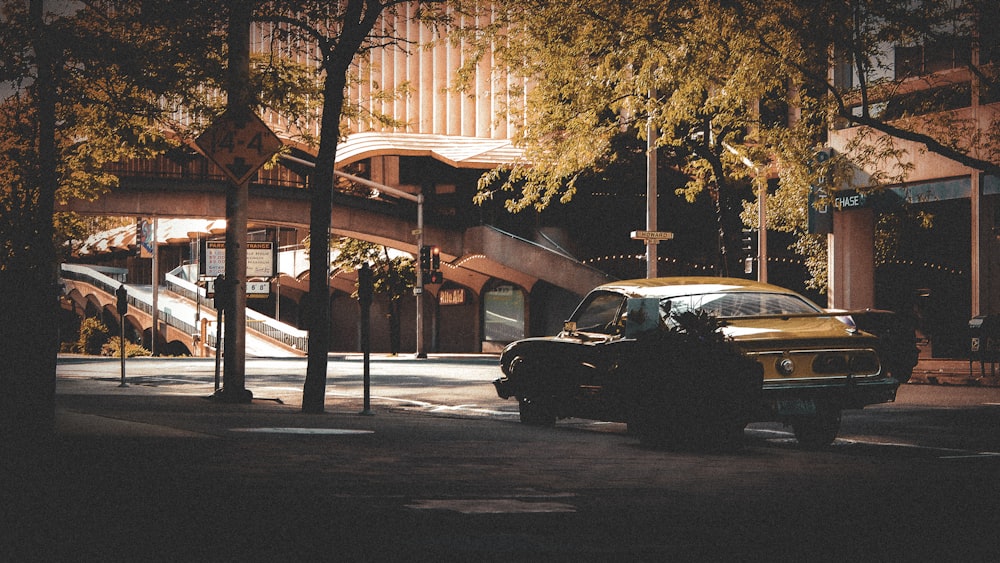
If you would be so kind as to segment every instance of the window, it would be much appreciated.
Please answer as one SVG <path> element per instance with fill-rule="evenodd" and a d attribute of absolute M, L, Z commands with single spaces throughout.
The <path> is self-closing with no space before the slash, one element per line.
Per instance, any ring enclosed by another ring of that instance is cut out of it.
<path fill-rule="evenodd" d="M 819 312 L 808 303 L 794 295 L 747 292 L 732 292 L 730 293 L 712 293 L 675 297 L 670 299 L 670 314 L 678 314 L 686 312 L 704 312 L 717 317 L 734 317 L 807 313 Z"/>
<path fill-rule="evenodd" d="M 894 58 L 895 78 L 900 79 L 964 67 L 970 63 L 971 49 L 971 43 L 968 37 L 958 37 L 950 39 L 933 42 L 924 45 L 908 46 L 896 46 L 894 52 Z"/>
<path fill-rule="evenodd" d="M 508 285 L 502 285 L 484 293 L 483 299 L 484 329 L 484 339 L 488 341 L 511 342 L 525 337 L 525 304 L 524 293 L 521 289 Z"/>
<path fill-rule="evenodd" d="M 589 332 L 609 333 L 613 331 L 625 298 L 620 294 L 602 291 L 590 294 L 574 315 L 573 319 L 576 323 L 578 331 Z"/>

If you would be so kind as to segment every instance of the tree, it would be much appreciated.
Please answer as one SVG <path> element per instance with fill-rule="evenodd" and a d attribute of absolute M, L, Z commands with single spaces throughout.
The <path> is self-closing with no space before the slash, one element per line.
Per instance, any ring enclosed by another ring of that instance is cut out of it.
<path fill-rule="evenodd" d="M 158 57 L 206 43 L 178 41 L 179 29 L 197 39 L 206 19 L 200 10 L 178 11 L 172 25 L 190 17 L 185 26 L 153 26 L 141 21 L 142 11 L 128 2 L 47 3 L 37 0 L 26 3 L 12 0 L 1 3 L 0 50 L 0 135 L 5 158 L 0 161 L 0 233 L 4 242 L 0 250 L 0 306 L 8 316 L 0 335 L 8 354 L 0 375 L 0 429 L 6 437 L 21 437 L 50 432 L 54 415 L 55 362 L 57 350 L 57 262 L 54 206 L 57 198 L 92 196 L 113 185 L 116 179 L 100 171 L 104 163 L 121 158 L 154 154 L 166 146 L 157 124 L 163 114 L 161 103 L 182 97 L 177 93 L 200 80 L 183 81 L 180 77 L 212 69 L 205 56 L 189 65 L 155 66 Z"/>
<path fill-rule="evenodd" d="M 482 179 L 477 199 L 480 203 L 506 190 L 517 193 L 506 202 L 508 210 L 543 209 L 555 201 L 567 202 L 575 193 L 577 180 L 584 171 L 605 167 L 614 154 L 612 140 L 624 130 L 641 138 L 650 119 L 659 133 L 658 154 L 688 174 L 689 183 L 677 192 L 692 201 L 706 192 L 715 200 L 719 230 L 719 264 L 724 272 L 735 259 L 726 252 L 738 229 L 733 228 L 739 209 L 736 191 L 756 171 L 747 163 L 767 163 L 760 130 L 765 127 L 751 105 L 764 96 L 784 96 L 788 77 L 767 66 L 770 60 L 757 49 L 746 49 L 749 37 L 739 33 L 741 23 L 715 1 L 683 0 L 612 3 L 589 0 L 502 2 L 505 29 L 481 38 L 492 43 L 500 61 L 514 72 L 529 78 L 533 85 L 520 112 L 524 125 L 518 132 L 518 142 L 525 147 L 525 163 L 496 170 Z"/>
<path fill-rule="evenodd" d="M 411 292 L 415 284 L 414 260 L 408 256 L 391 256 L 387 247 L 351 238 L 341 237 L 333 247 L 337 252 L 333 263 L 334 267 L 354 271 L 364 263 L 370 264 L 372 271 L 374 294 L 385 295 L 389 302 L 390 340 L 390 352 L 395 355 L 399 353 L 401 348 L 401 309 L 402 299 Z"/>
<path fill-rule="evenodd" d="M 893 65 L 891 43 L 949 51 L 971 75 L 974 92 L 997 92 L 996 52 L 999 16 L 985 0 L 922 0 L 914 3 L 889 0 L 851 0 L 840 2 L 786 0 L 777 2 L 676 0 L 665 2 L 604 3 L 591 0 L 561 0 L 553 2 L 500 2 L 502 19 L 491 33 L 472 34 L 482 51 L 491 46 L 505 66 L 531 79 L 533 88 L 526 94 L 518 140 L 526 149 L 525 162 L 510 168 L 496 170 L 482 179 L 477 199 L 483 201 L 506 191 L 515 193 L 506 202 L 508 210 L 539 209 L 572 198 L 581 173 L 603 168 L 612 156 L 611 140 L 624 129 L 641 138 L 645 121 L 652 118 L 659 132 L 659 154 L 689 175 L 689 184 L 678 192 L 691 199 L 707 191 L 715 197 L 720 223 L 720 252 L 726 255 L 725 215 L 735 209 L 734 188 L 750 178 L 763 179 L 770 170 L 779 170 L 782 194 L 770 200 L 775 224 L 802 235 L 795 247 L 810 257 L 816 287 L 825 287 L 825 246 L 805 234 L 807 187 L 821 177 L 837 186 L 849 185 L 855 166 L 875 172 L 866 189 L 902 182 L 909 170 L 907 156 L 895 140 L 904 139 L 984 172 L 997 174 L 998 122 L 984 130 L 951 112 L 932 112 L 950 107 L 962 88 L 943 88 L 931 96 L 917 96 L 903 87 L 912 74 L 887 72 Z M 830 128 L 860 126 L 848 153 L 820 165 L 811 158 Z M 960 54 L 977 51 L 980 60 Z"/>
<path fill-rule="evenodd" d="M 306 47 L 315 47 L 315 61 L 322 75 L 322 110 L 318 150 L 310 190 L 310 274 L 309 306 L 313 314 L 309 324 L 309 352 L 302 408 L 304 412 L 319 413 L 324 411 L 329 334 L 330 296 L 325 283 L 315 283 L 329 278 L 330 264 L 327 254 L 330 241 L 330 214 L 337 146 L 342 135 L 341 120 L 349 79 L 347 74 L 358 58 L 371 49 L 402 45 L 394 25 L 400 22 L 399 7 L 405 4 L 417 4 L 416 19 L 442 20 L 445 16 L 432 8 L 442 2 L 401 0 L 275 1 L 262 3 L 254 17 L 258 21 L 275 23 L 272 33 L 287 44 L 307 51 Z"/>
<path fill-rule="evenodd" d="M 870 192 L 905 181 L 916 155 L 906 153 L 898 141 L 909 141 L 956 162 L 993 175 L 1000 173 L 1000 120 L 995 118 L 984 126 L 954 109 L 968 104 L 974 94 L 986 101 L 995 100 L 998 89 L 997 48 L 1000 43 L 1000 19 L 994 7 L 980 0 L 921 0 L 917 2 L 897 2 L 890 0 L 852 0 L 848 2 L 790 1 L 766 3 L 734 2 L 728 4 L 757 39 L 757 49 L 771 57 L 776 65 L 784 65 L 806 94 L 802 98 L 804 128 L 774 146 L 781 165 L 781 185 L 769 202 L 770 227 L 799 234 L 795 249 L 807 258 L 814 288 L 826 289 L 826 245 L 807 233 L 805 206 L 810 185 L 822 176 L 833 185 L 851 187 Z M 858 128 L 845 153 L 815 167 L 810 154 L 824 141 L 826 129 Z M 894 245 L 894 226 L 908 214 L 917 225 L 929 226 L 931 217 L 905 209 L 895 219 L 884 214 L 879 221 L 877 251 L 886 255 Z M 967 72 L 958 82 L 932 84 L 931 72 L 946 68 Z M 852 186 L 856 167 L 871 173 L 864 186 Z"/>

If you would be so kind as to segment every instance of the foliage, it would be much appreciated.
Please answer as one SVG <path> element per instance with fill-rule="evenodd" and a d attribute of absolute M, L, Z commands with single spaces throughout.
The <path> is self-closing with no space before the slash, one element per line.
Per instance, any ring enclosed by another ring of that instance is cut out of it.
<path fill-rule="evenodd" d="M 151 351 L 139 344 L 126 340 L 125 347 L 126 358 L 137 357 L 147 357 L 152 355 Z M 110 338 L 106 344 L 101 348 L 101 355 L 121 358 L 120 338 Z"/>
<path fill-rule="evenodd" d="M 721 229 L 730 204 L 724 194 L 743 182 L 778 170 L 781 185 L 768 204 L 769 227 L 806 237 L 793 248 L 807 257 L 815 288 L 826 287 L 825 247 L 806 234 L 808 187 L 822 181 L 832 186 L 874 191 L 905 181 L 916 155 L 905 152 L 901 139 L 981 171 L 1000 175 L 1000 119 L 981 131 L 966 113 L 947 111 L 961 96 L 961 86 L 916 97 L 904 87 L 913 74 L 889 72 L 894 61 L 890 43 L 956 52 L 955 61 L 977 79 L 980 90 L 996 99 L 998 68 L 984 63 L 996 58 L 1000 16 L 985 0 L 924 0 L 902 3 L 895 0 L 779 0 L 775 2 L 686 0 L 609 3 L 592 0 L 501 1 L 495 27 L 463 35 L 481 54 L 488 45 L 499 61 L 517 75 L 528 77 L 532 86 L 514 106 L 521 124 L 516 141 L 526 149 L 524 162 L 496 169 L 481 179 L 477 202 L 505 196 L 508 210 L 539 209 L 573 198 L 582 174 L 603 169 L 616 157 L 611 140 L 624 132 L 644 139 L 647 119 L 656 125 L 660 158 L 686 173 L 690 182 L 678 192 L 690 201 L 707 190 L 717 203 Z M 853 136 L 843 153 L 818 166 L 811 155 L 826 142 L 827 130 L 853 127 Z M 964 55 L 978 33 L 982 65 Z M 744 223 L 756 225 L 748 209 L 743 210 Z"/>
<path fill-rule="evenodd" d="M 53 218 L 46 212 L 54 202 L 41 195 L 38 170 L 44 166 L 35 150 L 41 85 L 55 92 L 53 117 L 59 125 L 55 135 L 55 198 L 61 201 L 71 198 L 92 198 L 117 184 L 117 178 L 102 169 L 106 163 L 121 159 L 151 157 L 173 145 L 163 132 L 179 122 L 172 113 L 183 104 L 190 117 L 219 67 L 218 35 L 209 28 L 218 19 L 205 16 L 214 12 L 206 3 L 190 2 L 138 3 L 101 1 L 62 6 L 60 10 L 45 15 L 44 33 L 39 35 L 25 3 L 9 1 L 1 5 L 4 21 L 0 37 L 7 55 L 0 60 L 0 80 L 5 92 L 0 104 L 0 124 L 6 157 L 0 163 L 3 219 L 0 223 L 0 239 L 7 241 L 0 255 L 0 268 L 31 252 L 32 245 L 47 244 L 25 240 Z M 51 66 L 38 67 L 43 45 L 52 53 Z M 72 234 L 56 232 L 57 241 L 72 239 Z M 56 228 L 69 223 L 57 221 Z"/>
<path fill-rule="evenodd" d="M 641 441 L 648 444 L 690 447 L 733 447 L 739 444 L 743 429 L 759 406 L 763 371 L 759 363 L 746 355 L 721 331 L 722 325 L 718 319 L 703 312 L 687 312 L 671 317 L 677 325 L 643 333 L 636 341 L 636 352 L 629 368 L 635 381 L 633 401 L 636 415 L 633 421 Z"/>
<path fill-rule="evenodd" d="M 684 172 L 689 180 L 676 194 L 692 202 L 704 193 L 713 199 L 720 235 L 718 252 L 725 272 L 727 252 L 739 229 L 732 223 L 739 211 L 736 192 L 768 163 L 766 130 L 771 128 L 752 111 L 751 102 L 764 97 L 783 104 L 789 75 L 758 50 L 748 48 L 751 38 L 739 33 L 741 22 L 715 1 L 684 0 L 611 3 L 588 0 L 565 0 L 558 2 L 502 2 L 509 29 L 491 37 L 499 59 L 514 72 L 529 79 L 532 85 L 519 108 L 522 125 L 515 140 L 525 148 L 525 162 L 497 169 L 482 178 L 476 200 L 481 203 L 509 192 L 505 205 L 509 210 L 540 209 L 572 199 L 583 174 L 608 167 L 617 157 L 613 140 L 622 133 L 645 140 L 650 125 L 656 131 L 659 160 Z"/>
<path fill-rule="evenodd" d="M 343 237 L 336 243 L 337 256 L 334 261 L 334 267 L 354 271 L 366 263 L 371 265 L 374 293 L 385 295 L 389 301 L 390 347 L 393 354 L 399 354 L 401 343 L 401 299 L 410 293 L 415 284 L 415 274 L 413 258 L 403 255 L 392 257 L 387 247 L 355 239 Z"/>
<path fill-rule="evenodd" d="M 83 354 L 94 355 L 100 355 L 103 346 L 109 341 L 110 333 L 106 325 L 99 319 L 95 317 L 88 317 L 81 322 L 80 327 L 80 332 L 76 347 L 76 351 Z"/>
<path fill-rule="evenodd" d="M 372 267 L 374 293 L 385 295 L 392 301 L 396 301 L 409 294 L 415 283 L 414 261 L 411 257 L 403 255 L 392 257 L 387 247 L 348 237 L 341 237 L 333 246 L 336 252 L 336 257 L 333 262 L 334 267 L 345 270 L 354 271 L 366 263 Z"/>

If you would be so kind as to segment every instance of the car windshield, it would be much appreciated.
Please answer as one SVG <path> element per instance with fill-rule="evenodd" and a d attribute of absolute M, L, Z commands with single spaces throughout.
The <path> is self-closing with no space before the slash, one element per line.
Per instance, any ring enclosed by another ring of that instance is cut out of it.
<path fill-rule="evenodd" d="M 573 318 L 577 325 L 577 330 L 584 332 L 591 332 L 610 333 L 614 331 L 619 312 L 625 300 L 624 296 L 615 292 L 596 291 L 591 293 L 578 309 Z"/>
<path fill-rule="evenodd" d="M 794 295 L 762 292 L 719 292 L 672 297 L 661 301 L 661 310 L 668 311 L 672 314 L 678 314 L 686 312 L 704 312 L 717 317 L 735 317 L 811 313 L 821 312 L 808 302 Z"/>

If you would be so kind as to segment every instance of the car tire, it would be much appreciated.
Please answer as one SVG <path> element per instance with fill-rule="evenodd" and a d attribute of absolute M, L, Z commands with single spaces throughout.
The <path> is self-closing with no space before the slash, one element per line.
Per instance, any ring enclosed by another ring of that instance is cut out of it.
<path fill-rule="evenodd" d="M 840 428 L 841 416 L 840 409 L 833 407 L 824 407 L 818 406 L 817 415 L 800 419 L 792 423 L 794 434 L 801 448 L 812 450 L 824 448 L 832 443 L 836 438 Z"/>
<path fill-rule="evenodd" d="M 556 420 L 556 415 L 551 405 L 543 401 L 534 400 L 527 397 L 518 397 L 520 420 L 522 423 L 535 426 L 551 426 L 555 424 Z"/>

